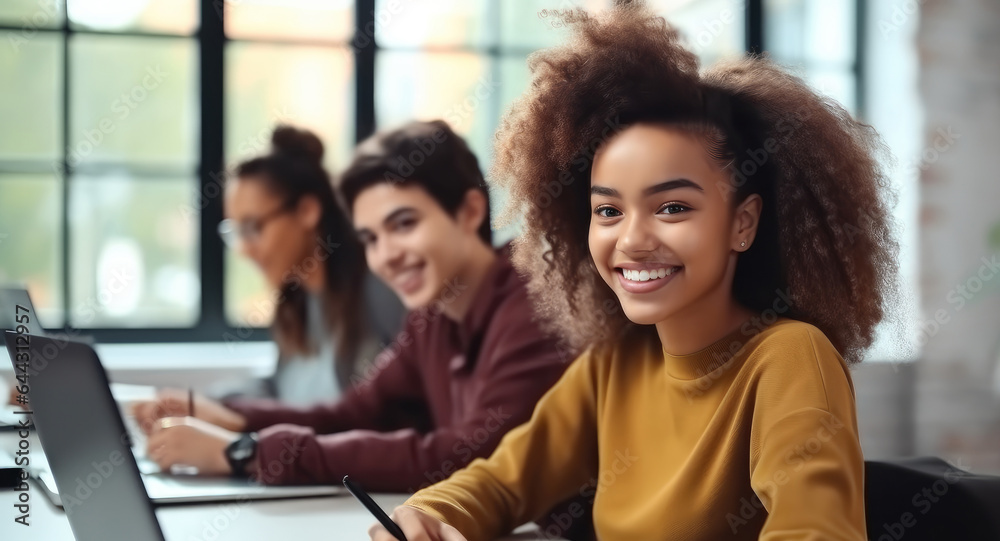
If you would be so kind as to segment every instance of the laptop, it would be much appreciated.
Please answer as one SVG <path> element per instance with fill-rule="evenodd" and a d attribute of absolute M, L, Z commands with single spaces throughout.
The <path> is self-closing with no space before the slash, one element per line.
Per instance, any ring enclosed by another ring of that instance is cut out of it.
<path fill-rule="evenodd" d="M 94 541 L 110 539 L 165 540 L 149 499 L 134 458 L 127 445 L 120 441 L 125 429 L 117 412 L 117 407 L 109 391 L 103 370 L 95 370 L 93 365 L 75 358 L 81 351 L 78 345 L 65 343 L 66 349 L 52 356 L 45 367 L 29 378 L 29 406 L 34 412 L 37 434 L 43 448 L 53 452 L 49 457 L 49 464 L 56 483 L 63 494 L 69 495 L 63 505 L 76 541 Z M 5 336 L 8 352 L 17 371 L 16 353 L 26 353 L 32 357 L 42 358 L 43 349 L 57 344 L 53 339 L 6 331 Z"/>
<path fill-rule="evenodd" d="M 129 443 L 144 439 L 139 431 L 130 431 L 112 394 L 110 384 L 96 352 L 88 343 L 58 338 L 20 335 L 8 330 L 5 334 L 7 348 L 13 363 L 18 349 L 27 347 L 31 356 L 42 358 L 42 352 L 46 353 L 44 367 L 29 379 L 28 399 L 41 447 L 49 466 L 48 470 L 33 472 L 55 504 L 69 511 L 82 494 L 104 492 L 104 490 L 89 490 L 92 479 L 99 487 L 112 477 L 138 478 L 149 499 L 158 504 L 330 496 L 344 494 L 343 486 L 335 485 L 269 486 L 246 479 L 176 475 L 160 472 L 154 463 L 144 458 L 144 445 L 137 445 L 134 455 Z M 127 473 L 121 476 L 103 476 L 108 464 Z M 128 490 L 135 497 L 135 489 L 123 484 L 117 489 Z"/>

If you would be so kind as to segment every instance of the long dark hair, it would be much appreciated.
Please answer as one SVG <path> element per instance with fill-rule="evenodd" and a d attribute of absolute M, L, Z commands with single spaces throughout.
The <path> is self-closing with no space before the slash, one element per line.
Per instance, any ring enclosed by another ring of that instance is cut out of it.
<path fill-rule="evenodd" d="M 323 305 L 326 322 L 336 341 L 338 380 L 345 383 L 353 369 L 353 361 L 368 330 L 363 297 L 363 284 L 366 270 L 363 252 L 350 224 L 336 202 L 329 174 L 322 165 L 324 147 L 318 137 L 309 131 L 287 126 L 278 126 L 272 135 L 270 152 L 239 164 L 234 171 L 236 176 L 262 183 L 289 207 L 296 205 L 303 197 L 313 196 L 321 203 L 322 214 L 317 230 L 317 241 L 324 247 L 322 264 L 325 269 L 326 285 L 323 296 Z M 293 271 L 283 281 L 272 327 L 276 341 L 282 353 L 314 353 L 316 345 L 308 342 L 306 331 L 306 293 L 300 280 Z"/>

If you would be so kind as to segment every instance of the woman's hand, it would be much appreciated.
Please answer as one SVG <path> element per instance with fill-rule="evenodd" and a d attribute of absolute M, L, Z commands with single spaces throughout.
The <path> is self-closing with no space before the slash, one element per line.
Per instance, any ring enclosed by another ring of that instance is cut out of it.
<path fill-rule="evenodd" d="M 465 537 L 456 529 L 436 519 L 430 515 L 414 507 L 408 506 L 401 506 L 396 508 L 391 517 L 395 523 L 399 525 L 408 541 L 467 541 Z M 396 539 L 380 524 L 375 524 L 369 530 L 372 541 L 393 541 Z"/>
<path fill-rule="evenodd" d="M 165 417 L 155 422 L 156 426 L 147 440 L 147 456 L 159 465 L 161 471 L 170 473 L 172 466 L 195 467 L 198 475 L 227 475 L 233 473 L 225 454 L 226 447 L 238 438 L 239 434 L 224 429 L 192 417 Z"/>
<path fill-rule="evenodd" d="M 132 414 L 145 434 L 151 434 L 157 427 L 158 420 L 167 417 L 182 417 L 190 415 L 187 391 L 171 389 L 160 391 L 155 400 L 132 403 L 131 410 Z M 194 400 L 194 417 L 233 432 L 244 432 L 246 427 L 246 419 L 241 415 L 218 402 L 196 394 Z"/>

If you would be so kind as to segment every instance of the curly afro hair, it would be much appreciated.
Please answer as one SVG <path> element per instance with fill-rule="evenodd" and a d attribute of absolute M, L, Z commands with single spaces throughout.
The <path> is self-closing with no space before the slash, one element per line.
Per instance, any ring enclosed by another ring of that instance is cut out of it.
<path fill-rule="evenodd" d="M 754 244 L 739 256 L 732 294 L 742 304 L 758 313 L 772 307 L 777 297 L 789 297 L 792 306 L 780 315 L 810 323 L 820 328 L 849 363 L 860 361 L 895 296 L 897 245 L 891 232 L 889 180 L 879 161 L 889 154 L 874 129 L 853 119 L 838 103 L 815 94 L 804 82 L 762 57 L 736 59 L 718 64 L 700 74 L 696 56 L 681 45 L 678 32 L 640 2 L 630 2 L 595 16 L 580 10 L 559 12 L 559 16 L 574 32 L 566 44 L 534 53 L 528 60 L 532 75 L 530 87 L 505 115 L 498 132 L 491 179 L 509 191 L 510 201 L 500 221 L 523 221 L 522 233 L 514 244 L 514 264 L 530 278 L 529 286 L 546 321 L 576 348 L 611 346 L 627 332 L 651 333 L 626 319 L 616 296 L 600 277 L 589 253 L 590 175 L 594 153 L 616 133 L 638 122 L 666 123 L 704 140 L 707 152 L 730 174 L 733 207 L 751 194 L 760 194 L 764 204 Z"/>

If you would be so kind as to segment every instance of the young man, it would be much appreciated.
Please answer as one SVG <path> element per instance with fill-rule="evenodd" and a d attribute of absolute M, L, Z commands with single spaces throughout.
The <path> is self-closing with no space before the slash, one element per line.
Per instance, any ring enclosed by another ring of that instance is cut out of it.
<path fill-rule="evenodd" d="M 488 192 L 475 158 L 464 141 L 443 122 L 416 122 L 370 138 L 358 146 L 352 163 L 339 179 L 337 189 L 363 244 L 370 269 L 396 292 L 410 312 L 396 341 L 376 358 L 372 367 L 339 402 L 296 408 L 273 401 L 251 400 L 218 403 L 198 397 L 194 406 L 196 418 L 186 417 L 189 407 L 186 394 L 164 393 L 157 402 L 140 405 L 134 411 L 143 427 L 151 427 L 147 454 L 165 470 L 176 464 L 198 467 L 201 474 L 250 475 L 266 483 L 338 483 L 346 473 L 372 491 L 411 491 L 446 478 L 475 458 L 488 456 L 506 432 L 528 420 L 537 400 L 554 384 L 575 355 L 538 329 L 526 287 L 509 262 L 507 247 L 495 251 L 491 244 Z"/>

